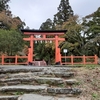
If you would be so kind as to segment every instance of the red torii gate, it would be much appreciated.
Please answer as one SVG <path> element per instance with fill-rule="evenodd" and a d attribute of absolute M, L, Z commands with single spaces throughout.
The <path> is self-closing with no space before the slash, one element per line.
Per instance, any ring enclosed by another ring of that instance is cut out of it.
<path fill-rule="evenodd" d="M 61 38 L 58 36 L 65 35 L 63 34 L 67 32 L 67 30 L 35 30 L 23 29 L 20 31 L 22 31 L 24 35 L 28 35 L 30 37 L 28 38 L 23 38 L 23 40 L 28 41 L 30 41 L 30 45 L 28 57 L 28 62 L 32 63 L 33 61 L 33 57 L 34 47 L 33 43 L 34 45 L 34 41 L 39 41 L 43 40 L 48 41 L 55 41 L 55 63 L 60 62 L 61 62 L 61 58 L 60 49 L 58 46 L 59 46 L 59 41 L 65 41 L 65 38 Z M 53 35 L 55 37 L 51 38 L 46 37 L 50 35 Z M 40 38 L 36 38 L 35 35 L 41 35 L 41 37 Z"/>

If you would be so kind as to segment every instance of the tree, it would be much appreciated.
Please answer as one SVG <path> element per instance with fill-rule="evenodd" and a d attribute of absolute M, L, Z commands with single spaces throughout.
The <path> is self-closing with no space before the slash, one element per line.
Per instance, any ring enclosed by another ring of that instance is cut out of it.
<path fill-rule="evenodd" d="M 6 53 L 8 55 L 13 55 L 17 54 L 17 52 L 22 50 L 23 45 L 23 41 L 22 37 L 20 33 L 13 30 L 8 31 L 10 30 L 0 30 L 0 52 L 4 53 L 5 54 Z"/>
<path fill-rule="evenodd" d="M 54 20 L 53 21 L 55 22 L 53 22 L 49 19 L 45 20 L 47 21 L 45 22 L 40 26 L 40 30 L 50 30 L 57 29 L 58 24 L 59 25 L 62 26 L 63 23 L 67 21 L 68 21 L 69 17 L 72 16 L 73 16 L 73 12 L 70 5 L 69 6 L 69 1 L 67 0 L 61 0 L 61 2 L 58 8 L 59 13 L 58 11 L 58 13 L 54 15 Z M 51 55 L 55 53 L 51 53 L 49 52 L 54 52 L 54 50 L 50 48 L 52 48 L 56 47 L 52 44 L 47 43 L 45 46 L 47 46 L 45 48 L 47 51 L 44 50 L 44 55 L 46 51 L 48 53 L 43 57 L 47 58 L 47 56 L 49 60 L 51 58 L 49 57 L 54 58 L 54 54 L 53 56 Z M 40 49 L 41 51 L 41 48 Z"/>
<path fill-rule="evenodd" d="M 41 43 L 43 44 L 39 43 L 38 44 L 36 47 L 35 54 L 36 52 L 36 57 L 37 57 L 42 60 L 44 59 L 47 63 L 48 64 L 49 64 L 53 63 L 54 59 L 54 54 L 55 56 L 54 51 L 54 43 L 50 43 L 49 42 L 45 43 Z M 41 27 L 40 25 L 40 30 L 54 30 L 55 28 L 53 23 L 51 19 L 47 19 L 46 22 L 42 23 Z M 49 38 L 53 36 L 47 36 Z M 42 48 L 42 49 L 41 50 L 41 48 Z"/>
<path fill-rule="evenodd" d="M 3 29 L 12 29 L 19 30 L 19 29 L 24 27 L 25 25 L 25 23 L 21 21 L 22 20 L 18 17 L 12 17 L 11 11 L 9 11 L 3 10 L 0 14 L 0 28 Z"/>
<path fill-rule="evenodd" d="M 83 48 L 85 43 L 85 39 L 83 34 L 82 36 L 82 26 L 80 22 L 79 17 L 78 15 L 74 15 L 74 16 L 69 18 L 69 20 L 63 23 L 61 29 L 60 27 L 60 31 L 62 29 L 67 29 L 68 30 L 64 37 L 65 37 L 66 40 L 60 44 L 61 49 L 63 52 L 63 49 L 67 49 L 68 50 L 67 54 L 70 55 L 83 55 L 84 53 L 84 49 Z M 58 28 L 59 30 L 59 27 L 55 27 Z"/>
<path fill-rule="evenodd" d="M 0 0 L 0 12 L 4 10 L 8 10 L 9 7 L 8 2 L 11 0 Z"/>
<path fill-rule="evenodd" d="M 69 0 L 61 0 L 60 5 L 59 5 L 57 14 L 54 15 L 54 24 L 57 25 L 62 25 L 64 21 L 65 22 L 68 21 L 69 17 L 72 16 L 73 16 L 73 11 L 70 5 L 69 4 Z"/>
<path fill-rule="evenodd" d="M 53 41 L 52 43 L 48 43 L 42 42 L 44 43 L 38 42 L 39 43 L 35 44 L 35 59 L 42 60 L 44 59 L 47 63 L 48 64 L 54 63 L 54 57 L 55 53 L 54 55 L 55 52 L 54 51 L 55 49 L 53 45 L 54 45 Z M 42 48 L 42 49 L 41 50 L 41 48 Z"/>
<path fill-rule="evenodd" d="M 45 21 L 47 22 L 42 23 L 40 27 L 40 30 L 54 30 L 55 28 L 51 19 L 49 18 Z"/>
<path fill-rule="evenodd" d="M 89 56 L 94 55 L 96 54 L 100 59 L 100 35 L 96 36 L 95 38 L 88 40 L 88 41 L 84 46 L 84 47 L 87 52 L 86 53 L 85 51 L 86 55 L 91 55 Z"/>
<path fill-rule="evenodd" d="M 93 38 L 100 33 L 100 7 L 99 7 L 96 12 L 93 13 L 87 16 L 83 19 L 83 24 L 85 28 L 85 31 L 84 31 L 87 36 L 89 39 L 92 38 Z"/>
<path fill-rule="evenodd" d="M 87 44 L 86 42 L 85 49 L 87 50 L 87 54 L 90 55 L 92 55 L 97 54 L 99 58 L 100 56 L 100 51 L 99 53 L 100 47 L 100 38 L 99 40 L 100 36 L 100 7 L 97 9 L 98 10 L 93 13 L 87 16 L 83 19 L 84 31 L 84 32 L 86 36 Z"/>
<path fill-rule="evenodd" d="M 22 21 L 21 20 L 19 17 L 13 17 L 11 11 L 10 12 L 8 2 L 11 0 L 0 0 L 0 29 L 12 29 L 19 30 L 19 29 L 24 27 L 25 25 L 26 24 Z"/>

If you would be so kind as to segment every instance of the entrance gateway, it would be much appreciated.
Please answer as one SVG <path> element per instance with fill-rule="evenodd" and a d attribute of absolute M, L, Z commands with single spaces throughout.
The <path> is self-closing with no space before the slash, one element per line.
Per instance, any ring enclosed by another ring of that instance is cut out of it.
<path fill-rule="evenodd" d="M 22 29 L 21 32 L 25 35 L 30 36 L 27 38 L 23 38 L 23 40 L 31 42 L 30 43 L 30 44 L 28 56 L 28 62 L 31 63 L 32 63 L 34 59 L 33 55 L 34 51 L 34 41 L 51 41 L 55 42 L 55 63 L 61 62 L 61 57 L 59 45 L 59 41 L 65 41 L 65 38 L 61 38 L 60 36 L 65 35 L 63 34 L 67 32 L 67 30 L 36 30 Z M 38 36 L 40 35 L 40 37 L 38 38 L 35 37 Z M 49 37 L 52 36 L 52 38 Z"/>

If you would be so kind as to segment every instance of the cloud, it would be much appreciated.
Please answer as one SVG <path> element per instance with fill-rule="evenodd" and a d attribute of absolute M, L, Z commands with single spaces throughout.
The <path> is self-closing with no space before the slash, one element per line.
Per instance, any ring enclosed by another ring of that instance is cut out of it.
<path fill-rule="evenodd" d="M 72 8 L 73 8 L 75 14 L 77 14 L 81 16 L 85 16 L 92 13 L 97 10 L 98 7 L 100 7 L 100 0 L 69 0 Z"/>
<path fill-rule="evenodd" d="M 18 16 L 24 21 L 25 21 L 28 26 L 32 28 L 39 28 L 39 27 L 42 23 L 43 22 L 47 21 L 45 20 L 49 18 L 53 19 L 53 15 L 57 12 L 57 6 L 59 6 L 60 2 L 60 0 L 45 0 L 47 1 L 43 0 L 19 0 L 21 1 L 17 0 L 11 0 L 11 3 L 9 4 L 12 12 L 14 15 Z"/>
<path fill-rule="evenodd" d="M 38 29 L 42 23 L 46 21 L 46 19 L 50 18 L 53 19 L 55 13 L 56 15 L 57 11 L 57 7 L 59 6 L 61 0 L 11 0 L 11 3 L 9 3 L 12 13 L 13 14 L 20 17 L 27 25 L 28 26 L 31 28 L 33 28 Z M 74 11 L 74 13 L 80 15 L 80 16 L 84 16 L 92 13 L 95 11 L 96 11 L 100 4 L 100 0 L 69 0 L 71 6 Z"/>

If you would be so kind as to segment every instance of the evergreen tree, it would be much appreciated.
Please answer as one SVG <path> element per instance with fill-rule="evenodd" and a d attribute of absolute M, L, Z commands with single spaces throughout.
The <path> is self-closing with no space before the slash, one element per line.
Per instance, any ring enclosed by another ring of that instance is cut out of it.
<path fill-rule="evenodd" d="M 8 3 L 10 0 L 0 0 L 0 11 L 7 10 L 9 8 Z"/>
<path fill-rule="evenodd" d="M 97 36 L 99 33 L 100 35 L 100 6 L 95 13 L 94 11 L 94 13 L 87 16 L 86 16 L 84 21 L 83 24 L 85 27 L 85 32 L 88 37 L 88 39 L 92 38 L 96 38 L 94 37 Z"/>
<path fill-rule="evenodd" d="M 46 21 L 47 22 L 42 23 L 40 27 L 40 30 L 54 30 L 55 29 L 52 21 L 49 17 Z"/>
<path fill-rule="evenodd" d="M 61 24 L 60 25 L 64 23 L 62 22 L 65 22 L 70 18 L 68 17 L 73 16 L 73 11 L 70 5 L 69 4 L 69 0 L 61 0 L 60 5 L 59 5 L 57 14 L 54 15 L 54 24 L 57 25 Z"/>
<path fill-rule="evenodd" d="M 99 7 L 96 12 L 93 13 L 85 17 L 84 20 L 83 24 L 85 28 L 85 31 L 84 32 L 86 36 L 87 42 L 85 46 L 85 48 L 88 53 L 88 55 L 92 55 L 97 54 L 99 58 L 100 56 L 100 7 Z"/>
<path fill-rule="evenodd" d="M 49 64 L 53 63 L 54 59 L 54 54 L 55 56 L 54 51 L 54 46 L 55 48 L 54 43 L 50 43 L 49 42 L 45 43 L 41 43 L 43 44 L 39 43 L 38 44 L 35 49 L 37 50 L 35 50 L 36 56 L 34 57 L 38 58 L 37 57 L 42 60 L 44 59 L 47 63 L 48 64 Z M 47 22 L 42 23 L 40 27 L 40 30 L 54 30 L 55 28 L 53 23 L 51 19 L 48 18 L 46 21 Z M 54 36 L 47 36 L 49 38 Z M 42 49 L 41 50 L 41 48 L 42 48 Z"/>

